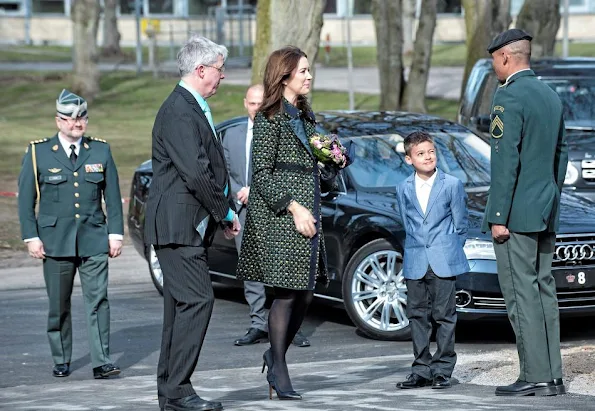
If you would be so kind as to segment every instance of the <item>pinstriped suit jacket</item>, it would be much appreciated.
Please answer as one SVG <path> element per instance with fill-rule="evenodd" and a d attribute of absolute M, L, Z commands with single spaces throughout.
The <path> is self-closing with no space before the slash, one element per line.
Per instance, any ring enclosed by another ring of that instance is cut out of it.
<path fill-rule="evenodd" d="M 186 89 L 177 85 L 162 105 L 155 120 L 152 135 L 152 157 L 153 179 L 150 186 L 146 209 L 145 232 L 145 243 L 159 245 L 175 244 L 195 246 L 210 243 L 218 225 L 227 214 L 229 209 L 235 210 L 230 189 L 226 196 L 223 189 L 229 182 L 222 145 L 213 133 L 208 121 L 196 100 Z M 199 235 L 195 228 L 206 218 L 210 216 L 204 239 Z"/>

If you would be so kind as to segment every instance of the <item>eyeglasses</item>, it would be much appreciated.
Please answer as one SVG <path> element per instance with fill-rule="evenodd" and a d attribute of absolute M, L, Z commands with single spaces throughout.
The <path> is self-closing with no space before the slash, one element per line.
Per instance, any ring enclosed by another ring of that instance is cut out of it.
<path fill-rule="evenodd" d="M 73 125 L 77 123 L 83 124 L 87 124 L 89 120 L 88 116 L 82 117 L 78 117 L 75 119 L 62 117 L 60 116 L 56 116 L 61 120 L 66 122 L 70 125 Z"/>
<path fill-rule="evenodd" d="M 210 65 L 202 65 L 205 67 L 210 67 L 216 69 L 221 74 L 223 74 L 225 71 L 225 66 L 223 65 L 220 67 L 218 67 Z"/>

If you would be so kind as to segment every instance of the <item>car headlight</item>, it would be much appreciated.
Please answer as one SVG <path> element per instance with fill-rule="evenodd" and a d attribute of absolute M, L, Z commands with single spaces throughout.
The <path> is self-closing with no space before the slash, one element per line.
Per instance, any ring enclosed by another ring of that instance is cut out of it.
<path fill-rule="evenodd" d="M 570 162 L 568 162 L 568 164 L 564 182 L 565 185 L 571 185 L 575 183 L 578 179 L 579 175 L 579 172 L 577 168 Z"/>
<path fill-rule="evenodd" d="M 467 239 L 464 246 L 464 251 L 468 260 L 478 259 L 489 260 L 496 260 L 494 248 L 492 242 L 487 240 L 471 239 Z"/>

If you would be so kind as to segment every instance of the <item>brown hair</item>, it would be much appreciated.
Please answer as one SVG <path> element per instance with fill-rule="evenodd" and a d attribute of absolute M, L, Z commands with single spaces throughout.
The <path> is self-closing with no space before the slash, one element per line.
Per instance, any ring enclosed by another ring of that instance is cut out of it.
<path fill-rule="evenodd" d="M 418 145 L 424 142 L 429 142 L 434 143 L 433 139 L 427 132 L 421 131 L 416 131 L 406 136 L 404 140 L 404 147 L 406 155 L 409 156 L 411 155 L 411 151 L 413 147 Z"/>
<path fill-rule="evenodd" d="M 260 110 L 269 119 L 278 112 L 283 112 L 283 95 L 284 87 L 283 82 L 289 79 L 297 68 L 301 57 L 308 57 L 302 50 L 294 46 L 287 46 L 271 53 L 265 67 L 263 83 L 264 89 L 263 103 Z M 305 95 L 298 95 L 296 107 L 305 113 L 312 110 Z"/>

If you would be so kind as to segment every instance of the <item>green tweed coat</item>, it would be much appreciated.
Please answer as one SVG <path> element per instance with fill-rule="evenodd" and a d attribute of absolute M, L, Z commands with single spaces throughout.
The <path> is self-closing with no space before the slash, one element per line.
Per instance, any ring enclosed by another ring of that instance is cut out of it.
<path fill-rule="evenodd" d="M 245 225 L 237 271 L 237 279 L 255 281 L 290 289 L 313 290 L 316 281 L 327 281 L 325 245 L 321 225 L 320 173 L 308 142 L 315 131 L 314 121 L 307 119 L 294 107 L 285 102 L 286 112 L 281 112 L 268 119 L 261 113 L 256 116 L 253 131 L 252 160 L 253 175 Z M 311 239 L 303 236 L 296 229 L 292 215 L 287 211 L 287 207 L 293 199 L 310 210 L 317 220 L 317 235 Z"/>

